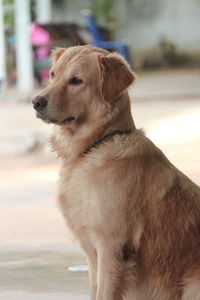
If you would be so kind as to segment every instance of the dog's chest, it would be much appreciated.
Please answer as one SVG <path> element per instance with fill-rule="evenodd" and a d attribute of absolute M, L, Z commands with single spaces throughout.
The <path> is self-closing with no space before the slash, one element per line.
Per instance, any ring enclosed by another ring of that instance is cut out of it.
<path fill-rule="evenodd" d="M 61 208 L 69 226 L 70 226 L 72 230 L 80 236 L 81 233 L 90 232 L 92 231 L 104 233 L 104 231 L 108 231 L 108 227 L 112 232 L 112 227 L 114 228 L 116 223 L 120 221 L 121 215 L 120 209 L 118 206 L 118 201 L 110 168 L 97 168 L 94 166 L 82 166 L 74 169 L 70 174 L 63 170 L 62 170 L 60 179 L 59 190 L 59 200 Z"/>

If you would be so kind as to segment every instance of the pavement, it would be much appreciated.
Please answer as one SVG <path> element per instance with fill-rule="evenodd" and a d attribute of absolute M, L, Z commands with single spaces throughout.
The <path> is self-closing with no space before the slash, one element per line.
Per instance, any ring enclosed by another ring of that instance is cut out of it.
<path fill-rule="evenodd" d="M 0 191 L 1 195 L 0 204 L 0 300 L 57 300 L 62 299 L 89 300 L 88 272 L 69 272 L 69 266 L 86 265 L 86 260 L 83 253 L 67 228 L 56 203 L 56 185 L 58 178 L 59 162 L 48 146 L 48 139 L 51 133 L 51 126 L 43 123 L 34 117 L 34 111 L 24 95 L 20 100 L 20 93 L 13 89 L 0 97 Z M 177 167 L 198 184 L 200 183 L 200 70 L 177 70 L 171 71 L 162 71 L 142 73 L 138 75 L 136 87 L 131 88 L 132 110 L 136 126 L 145 128 L 146 133 Z"/>

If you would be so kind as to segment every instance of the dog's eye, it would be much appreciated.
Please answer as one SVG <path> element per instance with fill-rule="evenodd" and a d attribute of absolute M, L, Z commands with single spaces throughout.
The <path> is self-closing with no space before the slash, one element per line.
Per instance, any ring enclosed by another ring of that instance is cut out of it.
<path fill-rule="evenodd" d="M 69 84 L 76 85 L 82 84 L 83 82 L 83 80 L 77 77 L 73 77 L 69 82 Z"/>
<path fill-rule="evenodd" d="M 53 78 L 55 74 L 54 75 L 54 71 L 53 70 L 50 74 L 50 77 Z"/>

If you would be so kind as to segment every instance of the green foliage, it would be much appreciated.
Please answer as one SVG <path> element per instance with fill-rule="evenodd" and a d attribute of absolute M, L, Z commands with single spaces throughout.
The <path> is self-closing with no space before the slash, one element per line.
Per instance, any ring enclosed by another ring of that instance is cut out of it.
<path fill-rule="evenodd" d="M 107 25 L 110 23 L 116 22 L 116 1 L 114 0 L 92 0 L 92 10 L 94 14 L 103 24 L 103 25 Z"/>
<path fill-rule="evenodd" d="M 11 33 L 15 32 L 14 31 L 14 0 L 3 0 L 4 16 L 4 22 L 6 30 L 7 30 Z"/>
<path fill-rule="evenodd" d="M 13 4 L 14 2 L 14 0 L 3 0 L 3 4 L 6 5 Z"/>

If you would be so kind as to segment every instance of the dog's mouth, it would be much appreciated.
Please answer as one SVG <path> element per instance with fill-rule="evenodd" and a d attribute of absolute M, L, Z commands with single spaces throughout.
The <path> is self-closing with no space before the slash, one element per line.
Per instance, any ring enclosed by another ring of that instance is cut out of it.
<path fill-rule="evenodd" d="M 41 119 L 45 122 L 47 123 L 51 123 L 59 125 L 62 125 L 66 123 L 73 122 L 71 121 L 75 120 L 75 117 L 74 116 L 70 116 L 61 121 L 59 121 L 55 119 L 50 119 L 46 117 L 40 112 L 37 111 L 36 116 L 36 117 Z"/>

